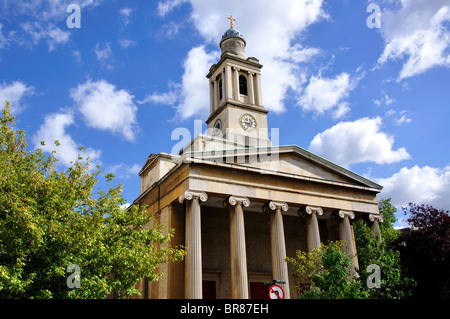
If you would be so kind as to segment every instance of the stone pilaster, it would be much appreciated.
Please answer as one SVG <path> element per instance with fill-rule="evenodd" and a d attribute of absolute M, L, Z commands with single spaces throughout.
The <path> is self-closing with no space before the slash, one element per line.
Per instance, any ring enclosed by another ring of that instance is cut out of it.
<path fill-rule="evenodd" d="M 248 89 L 249 103 L 253 105 L 255 104 L 255 101 L 253 77 L 254 73 L 253 73 L 249 71 L 248 74 Z"/>
<path fill-rule="evenodd" d="M 186 221 L 185 240 L 185 245 L 187 253 L 185 260 L 185 299 L 202 299 L 202 261 L 201 238 L 201 217 L 200 202 L 205 202 L 208 198 L 207 194 L 203 192 L 196 192 L 188 190 L 183 193 L 179 198 L 179 202 L 182 203 L 186 200 L 186 213 L 185 217 Z"/>
<path fill-rule="evenodd" d="M 210 93 L 210 112 L 211 114 L 214 113 L 215 109 L 215 95 L 214 86 L 214 82 L 210 81 L 209 83 Z"/>
<path fill-rule="evenodd" d="M 219 91 L 218 85 L 218 81 L 216 80 L 215 79 L 213 83 L 214 97 L 214 110 L 215 112 L 218 108 L 219 102 L 219 94 L 218 89 Z"/>
<path fill-rule="evenodd" d="M 225 101 L 227 99 L 228 85 L 226 75 L 226 69 L 225 67 L 222 71 L 222 99 Z"/>
<path fill-rule="evenodd" d="M 234 74 L 234 89 L 235 87 L 234 94 L 234 98 L 235 100 L 239 100 L 239 69 L 234 67 L 233 66 Z"/>
<path fill-rule="evenodd" d="M 261 77 L 261 74 L 257 73 L 256 74 L 256 86 L 255 103 L 260 106 L 262 106 L 263 105 L 262 96 Z"/>

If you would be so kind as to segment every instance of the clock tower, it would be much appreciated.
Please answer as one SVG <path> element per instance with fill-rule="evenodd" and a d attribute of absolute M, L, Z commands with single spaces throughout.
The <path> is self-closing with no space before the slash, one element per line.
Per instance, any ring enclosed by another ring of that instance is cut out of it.
<path fill-rule="evenodd" d="M 220 61 L 216 64 L 212 65 L 207 76 L 210 88 L 210 115 L 206 122 L 210 134 L 247 146 L 265 146 L 271 144 L 268 137 L 267 116 L 268 111 L 263 106 L 261 84 L 261 70 L 262 66 L 255 57 L 247 57 L 245 52 L 246 42 L 241 33 L 235 29 L 233 24 L 234 18 L 230 15 L 231 27 L 224 33 L 220 42 L 220 47 L 222 51 Z"/>

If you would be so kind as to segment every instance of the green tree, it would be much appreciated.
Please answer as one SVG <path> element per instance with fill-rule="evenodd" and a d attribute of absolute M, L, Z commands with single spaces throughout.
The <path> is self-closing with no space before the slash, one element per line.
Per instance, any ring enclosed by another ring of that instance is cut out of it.
<path fill-rule="evenodd" d="M 10 112 L 10 106 L 7 101 L 0 123 L 0 298 L 104 298 L 113 293 L 118 298 L 139 293 L 134 284 L 146 277 L 150 281 L 157 280 L 160 275 L 156 270 L 160 263 L 184 259 L 184 250 L 160 244 L 168 242 L 173 233 L 163 234 L 162 224 L 149 227 L 152 218 L 143 207 L 134 206 L 127 210 L 120 208 L 126 203 L 121 194 L 122 186 L 111 187 L 108 191 L 93 191 L 101 171 L 99 166 L 93 173 L 88 159 L 79 158 L 66 170 L 58 172 L 55 167 L 56 158 L 52 155 L 46 157 L 41 150 L 29 151 L 24 130 L 14 130 L 14 117 Z M 78 265 L 80 269 L 80 288 L 69 289 L 65 280 L 72 274 L 66 272 L 67 267 L 72 264 Z M 113 176 L 109 173 L 106 180 L 111 181 Z"/>
<path fill-rule="evenodd" d="M 351 257 L 343 251 L 344 244 L 341 240 L 337 242 L 331 242 L 327 245 L 322 244 L 318 249 L 308 252 L 297 251 L 296 258 L 286 258 L 287 261 L 293 264 L 294 268 L 295 285 L 300 294 L 298 298 L 307 299 L 349 299 L 366 298 L 367 291 L 358 279 L 351 276 Z M 307 284 L 310 289 L 305 289 Z"/>
<path fill-rule="evenodd" d="M 380 288 L 373 288 L 369 290 L 369 297 L 388 299 L 406 298 L 411 296 L 411 290 L 414 285 L 414 281 L 406 275 L 404 267 L 402 268 L 399 251 L 393 248 L 391 244 L 399 236 L 399 232 L 392 227 L 396 221 L 395 215 L 396 209 L 391 203 L 391 199 L 384 199 L 379 202 L 379 209 L 380 213 L 383 217 L 383 222 L 379 223 L 381 238 L 375 237 L 367 222 L 362 219 L 355 222 L 353 226 L 358 258 L 360 279 L 363 285 L 367 282 L 368 276 L 373 273 L 365 271 L 369 265 L 374 264 L 380 266 Z"/>
<path fill-rule="evenodd" d="M 409 216 L 408 221 L 410 225 L 410 230 L 402 233 L 401 236 L 394 241 L 393 246 L 400 251 L 401 260 L 406 269 L 408 275 L 413 278 L 418 284 L 414 287 L 412 297 L 423 299 L 446 299 L 450 298 L 450 277 L 449 273 L 450 265 L 450 219 L 449 212 L 442 209 L 437 209 L 429 205 L 418 205 L 414 203 L 409 203 L 407 207 L 403 207 L 404 214 Z"/>

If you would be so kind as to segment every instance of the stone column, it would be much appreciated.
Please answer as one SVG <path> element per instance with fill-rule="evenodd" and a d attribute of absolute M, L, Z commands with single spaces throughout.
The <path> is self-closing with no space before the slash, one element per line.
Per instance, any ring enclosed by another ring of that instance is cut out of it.
<path fill-rule="evenodd" d="M 207 194 L 203 192 L 197 192 L 186 190 L 179 198 L 179 202 L 182 203 L 186 200 L 186 213 L 185 217 L 186 221 L 185 238 L 185 245 L 187 253 L 185 260 L 185 299 L 202 299 L 202 261 L 201 238 L 201 218 L 200 201 L 205 202 L 208 198 Z"/>
<path fill-rule="evenodd" d="M 248 290 L 247 260 L 246 255 L 245 230 L 244 223 L 243 206 L 247 207 L 251 204 L 248 198 L 242 197 L 230 196 L 228 200 L 224 202 L 224 206 L 229 207 L 230 209 L 230 241 L 231 263 L 231 272 L 232 294 L 232 299 L 249 299 Z"/>
<path fill-rule="evenodd" d="M 263 104 L 262 96 L 261 79 L 261 75 L 260 73 L 256 73 L 256 96 L 255 100 L 256 104 L 262 106 Z"/>
<path fill-rule="evenodd" d="M 356 252 L 354 248 L 353 241 L 352 231 L 349 219 L 354 219 L 355 217 L 354 213 L 350 211 L 346 211 L 340 210 L 338 214 L 340 218 L 339 226 L 340 240 L 345 241 L 344 250 L 351 256 L 352 266 L 353 267 L 352 271 L 352 275 L 355 274 L 354 270 L 357 266 L 356 259 Z"/>
<path fill-rule="evenodd" d="M 290 299 L 289 283 L 287 263 L 285 260 L 286 256 L 286 252 L 283 221 L 281 210 L 286 211 L 288 210 L 288 204 L 281 202 L 277 202 L 271 201 L 267 207 L 272 211 L 274 211 L 270 213 L 270 224 L 271 246 L 273 280 L 281 280 L 286 282 L 286 284 L 280 284 L 284 291 L 285 295 L 285 299 Z"/>
<path fill-rule="evenodd" d="M 210 113 L 212 114 L 215 110 L 215 97 L 214 88 L 214 84 L 211 80 L 210 85 Z"/>
<path fill-rule="evenodd" d="M 226 89 L 227 87 L 225 98 L 226 96 L 226 99 L 232 98 L 232 70 L 231 66 L 227 65 L 226 68 L 226 73 L 225 71 L 226 77 Z"/>
<path fill-rule="evenodd" d="M 233 67 L 234 73 L 234 79 L 235 85 L 234 98 L 235 100 L 239 100 L 239 69 Z"/>
<path fill-rule="evenodd" d="M 317 215 L 323 215 L 323 211 L 321 207 L 316 207 L 306 206 L 305 211 L 307 215 L 306 218 L 307 233 L 307 237 L 308 251 L 310 252 L 320 247 L 321 242 L 320 238 L 320 234 L 318 220 Z"/>
<path fill-rule="evenodd" d="M 253 105 L 254 103 L 255 105 L 254 85 L 253 80 L 253 73 L 249 71 L 248 74 L 248 89 L 249 103 Z"/>
<path fill-rule="evenodd" d="M 219 98 L 218 89 L 218 81 L 216 80 L 214 80 L 214 87 L 213 85 L 214 93 L 214 110 L 215 112 L 218 108 L 218 102 Z"/>
<path fill-rule="evenodd" d="M 222 74 L 221 78 L 222 82 L 222 98 L 225 102 L 227 95 L 227 88 L 228 90 L 226 79 L 226 68 L 223 68 L 222 73 L 220 74 Z"/>
<path fill-rule="evenodd" d="M 383 222 L 383 216 L 378 214 L 378 215 L 373 214 L 369 214 L 369 220 L 372 222 L 370 226 L 371 229 L 375 238 L 378 237 L 379 241 L 379 243 L 382 241 L 380 228 L 379 227 L 379 222 Z"/>

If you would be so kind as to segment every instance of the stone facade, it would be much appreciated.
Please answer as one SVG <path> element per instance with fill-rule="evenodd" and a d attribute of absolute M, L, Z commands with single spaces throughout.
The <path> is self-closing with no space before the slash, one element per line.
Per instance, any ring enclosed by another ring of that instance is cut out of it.
<path fill-rule="evenodd" d="M 380 218 L 376 196 L 381 190 L 381 186 L 297 146 L 277 146 L 268 141 L 267 112 L 262 105 L 260 78 L 261 66 L 255 58 L 245 58 L 245 41 L 237 30 L 229 29 L 222 40 L 223 54 L 218 64 L 211 67 L 208 75 L 211 91 L 211 114 L 207 122 L 210 129 L 220 117 L 221 126 L 218 134 L 196 136 L 179 154 L 151 154 L 139 174 L 141 178 L 141 193 L 134 203 L 148 206 L 148 213 L 155 215 L 155 223 L 163 224 L 167 232 L 174 227 L 175 235 L 169 244 L 174 246 L 183 245 L 187 253 L 184 261 L 161 265 L 160 270 L 165 274 L 159 281 L 151 283 L 144 281 L 138 284 L 144 298 L 203 298 L 205 288 L 209 297 L 246 299 L 255 297 L 255 289 L 272 280 L 282 280 L 286 298 L 297 297 L 292 280 L 292 271 L 284 260 L 285 256 L 294 257 L 297 250 L 310 251 L 329 240 L 345 240 L 354 265 L 358 265 L 352 226 L 353 221 L 367 216 L 373 223 L 374 232 L 379 231 L 377 222 Z M 236 78 L 243 69 L 250 77 L 246 99 L 241 99 Z M 253 129 L 238 122 L 242 114 L 252 114 L 256 120 L 258 135 L 250 135 Z M 222 80 L 222 99 L 218 93 L 218 80 Z M 249 143 L 248 137 L 255 139 L 256 144 Z"/>

